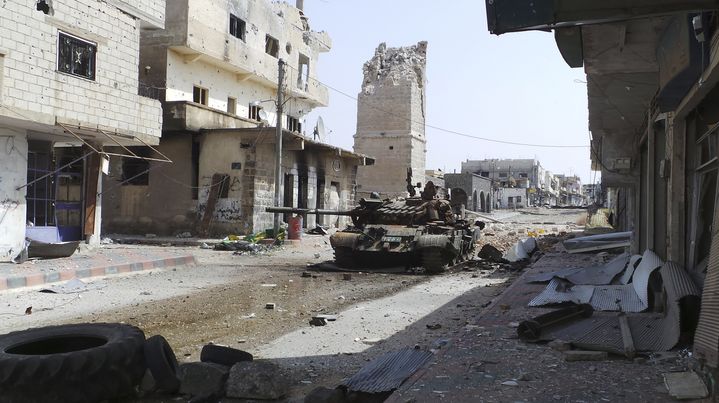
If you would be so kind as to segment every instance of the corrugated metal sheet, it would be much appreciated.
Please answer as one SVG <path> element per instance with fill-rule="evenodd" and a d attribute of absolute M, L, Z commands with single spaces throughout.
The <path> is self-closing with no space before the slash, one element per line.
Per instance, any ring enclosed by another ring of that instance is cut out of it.
<path fill-rule="evenodd" d="M 618 284 L 629 284 L 636 269 L 642 258 L 642 255 L 633 255 L 630 259 L 629 263 L 621 277 L 619 279 Z"/>
<path fill-rule="evenodd" d="M 434 355 L 430 352 L 411 348 L 405 348 L 400 350 L 388 353 L 370 362 L 354 375 L 342 383 L 348 390 L 369 393 L 379 393 L 391 391 L 396 389 L 408 378 L 428 361 Z"/>
<path fill-rule="evenodd" d="M 604 311 L 642 312 L 647 308 L 647 304 L 641 300 L 631 283 L 628 285 L 621 285 L 599 286 L 595 288 L 590 303 L 595 310 Z"/>
<path fill-rule="evenodd" d="M 626 266 L 629 259 L 629 254 L 621 254 L 610 261 L 602 265 L 593 266 L 584 268 L 566 268 L 552 272 L 535 274 L 527 276 L 526 282 L 541 282 L 550 281 L 554 277 L 561 278 L 578 285 L 608 285 Z"/>
<path fill-rule="evenodd" d="M 621 232 L 617 233 L 613 233 L 588 236 L 566 240 L 563 244 L 568 253 L 580 253 L 590 251 L 596 251 L 621 247 L 630 246 L 631 242 L 631 232 Z"/>
<path fill-rule="evenodd" d="M 649 278 L 652 272 L 662 267 L 664 263 L 659 256 L 650 250 L 646 250 L 643 255 L 642 259 L 633 276 L 631 284 L 633 284 L 635 291 L 646 307 L 648 305 L 648 288 Z"/>
<path fill-rule="evenodd" d="M 569 302 L 578 304 L 587 303 L 591 300 L 594 290 L 594 286 L 588 286 L 574 285 L 561 279 L 553 278 L 543 292 L 538 295 L 529 302 L 529 306 L 539 306 Z"/>
<path fill-rule="evenodd" d="M 609 285 L 615 277 L 625 269 L 630 257 L 630 253 L 624 253 L 619 255 L 610 261 L 603 265 L 595 267 L 586 268 L 576 273 L 571 274 L 566 277 L 567 280 L 578 285 Z"/>
<path fill-rule="evenodd" d="M 694 351 L 697 357 L 705 360 L 709 366 L 716 368 L 719 363 L 719 234 L 715 233 L 712 240 L 709 262 L 703 290 L 700 315 L 698 326 L 695 334 L 694 347 Z M 719 215 L 719 208 L 716 214 Z"/>
<path fill-rule="evenodd" d="M 577 272 L 583 270 L 582 268 L 566 268 L 561 270 L 550 272 L 533 274 L 527 276 L 525 280 L 527 283 L 542 282 L 546 282 L 550 281 L 555 277 L 564 279 L 569 275 Z"/>
<path fill-rule="evenodd" d="M 628 321 L 636 351 L 669 351 L 678 343 L 681 333 L 681 306 L 680 301 L 684 298 L 698 295 L 698 289 L 688 274 L 681 266 L 671 262 L 664 265 L 661 269 L 662 278 L 667 295 L 665 314 L 647 313 L 628 315 Z M 624 346 L 617 315 L 613 315 L 605 321 L 598 323 L 596 327 L 578 336 L 578 330 L 586 329 L 586 325 L 580 324 L 574 324 L 568 328 L 558 332 L 557 336 L 565 340 L 569 340 L 578 347 L 588 349 L 607 351 L 618 354 L 624 354 Z"/>

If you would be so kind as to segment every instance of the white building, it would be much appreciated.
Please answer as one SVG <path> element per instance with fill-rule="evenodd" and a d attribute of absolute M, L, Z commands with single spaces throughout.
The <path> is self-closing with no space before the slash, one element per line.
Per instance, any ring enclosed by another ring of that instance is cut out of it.
<path fill-rule="evenodd" d="M 120 143 L 128 145 L 158 144 L 161 133 L 161 107 L 157 101 L 138 95 L 140 33 L 144 31 L 164 28 L 165 0 L 124 1 L 120 0 L 69 0 L 33 1 L 5 0 L 0 9 L 0 141 L 4 153 L 0 159 L 0 260 L 11 260 L 23 250 L 26 235 L 50 239 L 95 241 L 99 237 L 101 202 L 100 170 L 103 145 Z"/>
<path fill-rule="evenodd" d="M 113 164 L 106 184 L 116 189 L 107 195 L 110 207 L 105 210 L 107 232 L 170 234 L 189 231 L 195 234 L 207 231 L 217 235 L 257 232 L 272 227 L 273 215 L 265 212 L 265 207 L 275 205 L 274 186 L 280 186 L 285 206 L 345 209 L 353 204 L 356 169 L 367 161 L 364 157 L 314 140 L 313 126 L 303 120 L 312 109 L 328 105 L 328 90 L 317 79 L 316 63 L 321 54 L 330 50 L 332 41 L 327 33 L 312 30 L 299 2 L 295 4 L 265 0 L 183 0 L 167 4 L 166 29 L 142 33 L 141 78 L 143 90 L 163 103 L 163 137 L 158 149 L 176 163 L 162 167 L 147 163 L 141 167 Z M 281 184 L 275 184 L 275 128 L 278 123 L 284 130 Z M 278 118 L 275 104 L 280 88 L 285 100 L 282 116 Z M 322 217 L 319 221 L 326 225 L 344 223 L 348 218 Z M 122 178 L 151 169 L 138 180 L 121 185 Z M 285 61 L 283 86 L 278 85 L 279 60 Z M 308 215 L 305 225 L 314 225 L 316 217 Z"/>

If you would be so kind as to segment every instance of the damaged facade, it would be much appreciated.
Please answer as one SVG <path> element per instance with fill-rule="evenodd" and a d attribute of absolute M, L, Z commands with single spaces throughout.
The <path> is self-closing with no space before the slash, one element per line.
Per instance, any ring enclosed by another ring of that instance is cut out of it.
<path fill-rule="evenodd" d="M 316 63 L 320 54 L 330 50 L 332 40 L 326 33 L 311 30 L 300 0 L 295 7 L 286 3 L 263 0 L 184 0 L 168 4 L 166 29 L 142 35 L 141 76 L 144 91 L 162 101 L 164 119 L 162 140 L 158 149 L 176 162 L 168 167 L 148 162 L 139 168 L 112 164 L 108 185 L 116 184 L 138 172 L 146 172 L 137 179 L 116 187 L 105 210 L 107 232 L 172 234 L 198 231 L 218 235 L 255 232 L 272 227 L 273 215 L 264 211 L 265 207 L 274 205 L 276 124 L 284 129 L 282 163 L 284 206 L 335 209 L 345 209 L 353 206 L 356 168 L 369 160 L 362 156 L 303 137 L 308 131 L 303 117 L 313 109 L 328 104 L 327 88 L 316 80 Z M 285 60 L 285 78 L 281 90 L 285 98 L 283 116 L 277 116 L 278 60 Z M 322 217 L 322 224 L 344 224 L 346 217 Z M 315 217 L 309 216 L 305 225 L 314 225 Z"/>
<path fill-rule="evenodd" d="M 140 95 L 138 84 L 140 33 L 164 28 L 165 0 L 113 1 L 79 0 L 74 1 L 56 0 L 47 3 L 47 8 L 37 7 L 35 2 L 10 0 L 3 3 L 0 15 L 0 138 L 4 152 L 0 162 L 0 261 L 15 258 L 24 247 L 26 237 L 47 242 L 72 241 L 99 242 L 103 193 L 101 177 L 101 161 L 110 157 L 102 147 L 117 144 L 139 146 L 154 156 L 146 144 L 157 144 L 161 133 L 161 110 L 159 102 Z M 116 155 L 112 159 L 118 161 L 125 159 Z"/>
<path fill-rule="evenodd" d="M 420 42 L 416 45 L 407 47 L 389 48 L 383 43 L 376 49 L 374 57 L 363 65 L 364 78 L 358 98 L 357 132 L 354 138 L 354 151 L 361 154 L 371 155 L 377 159 L 375 166 L 366 166 L 358 168 L 357 185 L 357 197 L 367 197 L 372 192 L 379 192 L 382 197 L 406 196 L 408 171 L 411 170 L 411 180 L 414 185 L 425 183 L 426 149 L 425 124 L 426 90 L 426 60 L 427 42 Z"/>
<path fill-rule="evenodd" d="M 489 28 L 496 34 L 531 29 L 553 29 L 556 41 L 563 58 L 571 67 L 583 67 L 587 75 L 592 168 L 601 171 L 606 200 L 613 213 L 615 227 L 632 232 L 632 252 L 637 253 L 648 249 L 655 252 L 661 259 L 679 264 L 702 290 L 701 314 L 696 307 L 689 313 L 700 314 L 694 345 L 695 358 L 714 369 L 719 365 L 718 315 L 719 305 L 716 295 L 719 288 L 719 221 L 717 205 L 719 104 L 719 14 L 717 1 L 636 2 L 632 7 L 606 9 L 585 0 L 569 6 L 557 3 L 528 3 L 517 1 L 487 2 Z M 511 15 L 503 11 L 515 10 Z"/>

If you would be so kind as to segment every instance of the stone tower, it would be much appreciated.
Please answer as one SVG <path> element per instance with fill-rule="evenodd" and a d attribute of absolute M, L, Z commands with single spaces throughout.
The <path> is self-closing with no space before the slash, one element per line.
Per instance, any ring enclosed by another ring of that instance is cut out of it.
<path fill-rule="evenodd" d="M 358 100 L 357 132 L 354 138 L 354 151 L 374 157 L 376 161 L 375 165 L 358 167 L 357 182 L 357 198 L 366 197 L 372 192 L 379 192 L 382 197 L 407 196 L 407 172 L 411 167 L 413 184 L 424 183 L 426 158 L 425 118 L 426 58 L 427 42 L 422 41 L 412 47 L 388 48 L 385 43 L 379 45 L 373 58 L 363 65 L 364 78 Z"/>

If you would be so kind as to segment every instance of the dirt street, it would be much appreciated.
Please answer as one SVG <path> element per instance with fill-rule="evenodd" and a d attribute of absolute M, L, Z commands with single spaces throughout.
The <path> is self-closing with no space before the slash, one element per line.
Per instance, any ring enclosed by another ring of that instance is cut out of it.
<path fill-rule="evenodd" d="M 312 271 L 309 277 L 302 277 L 309 264 L 331 259 L 332 251 L 325 236 L 306 236 L 301 247 L 280 249 L 256 255 L 235 255 L 231 252 L 191 248 L 201 264 L 193 267 L 100 279 L 89 282 L 88 290 L 74 294 L 47 294 L 32 290 L 0 293 L 0 305 L 4 332 L 42 325 L 79 322 L 125 322 L 142 328 L 148 337 L 160 333 L 169 340 L 180 362 L 199 360 L 200 349 L 207 343 L 223 344 L 248 351 L 262 358 L 268 358 L 290 369 L 294 386 L 292 395 L 297 398 L 318 385 L 334 387 L 345 377 L 350 376 L 373 357 L 396 348 L 418 345 L 427 348 L 439 348 L 468 324 L 468 319 L 476 315 L 518 275 L 516 271 L 469 266 L 438 276 L 391 273 L 351 273 L 351 280 L 344 280 L 342 273 Z M 504 249 L 529 232 L 556 234 L 574 231 L 586 213 L 581 210 L 560 211 L 542 210 L 528 213 L 510 213 L 506 223 L 489 225 L 482 243 L 490 243 Z M 337 320 L 319 328 L 310 327 L 308 321 L 315 314 L 337 314 Z M 149 248 L 146 246 L 112 245 L 113 248 Z M 21 315 L 27 306 L 33 306 L 34 315 Z M 273 309 L 267 309 L 265 304 L 275 304 Z M 464 294 L 473 295 L 463 302 Z"/>

